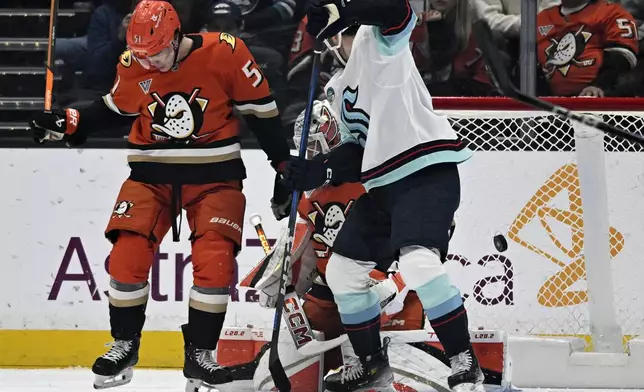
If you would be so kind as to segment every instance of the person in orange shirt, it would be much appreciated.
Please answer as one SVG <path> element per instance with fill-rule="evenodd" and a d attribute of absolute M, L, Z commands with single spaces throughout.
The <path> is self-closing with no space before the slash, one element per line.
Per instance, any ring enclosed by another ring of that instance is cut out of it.
<path fill-rule="evenodd" d="M 606 0 L 562 0 L 561 5 L 549 8 L 539 13 L 537 17 L 537 29 L 538 59 L 540 67 L 549 85 L 549 95 L 562 96 L 582 96 L 603 97 L 608 89 L 614 86 L 619 75 L 628 73 L 637 63 L 638 43 L 637 26 L 632 16 L 618 3 Z"/>
<path fill-rule="evenodd" d="M 182 326 L 185 343 L 184 374 L 191 389 L 233 381 L 229 370 L 215 363 L 211 354 L 215 350 L 224 321 L 236 255 L 240 251 L 245 202 L 241 181 L 246 177 L 239 140 L 240 121 L 234 110 L 242 116 L 259 141 L 276 173 L 272 207 L 277 219 L 288 216 L 291 195 L 280 183 L 280 172 L 290 155 L 286 138 L 282 133 L 279 112 L 270 92 L 268 83 L 242 40 L 225 33 L 182 34 L 179 19 L 173 7 L 168 2 L 144 0 L 137 5 L 127 31 L 128 50 L 121 56 L 114 85 L 108 94 L 84 110 L 69 109 L 39 114 L 31 122 L 37 142 L 62 141 L 71 146 L 82 144 L 92 129 L 105 126 L 119 116 L 136 116 L 128 140 L 128 163 L 132 171 L 120 191 L 105 234 L 112 243 L 109 265 L 109 307 L 111 331 L 114 341 L 109 351 L 97 359 L 92 369 L 96 375 L 95 388 L 105 388 L 124 384 L 130 381 L 137 360 L 149 291 L 148 276 L 158 246 L 171 228 L 175 242 L 180 238 L 177 216 L 186 209 L 192 247 L 193 283 L 189 297 L 188 323 Z"/>

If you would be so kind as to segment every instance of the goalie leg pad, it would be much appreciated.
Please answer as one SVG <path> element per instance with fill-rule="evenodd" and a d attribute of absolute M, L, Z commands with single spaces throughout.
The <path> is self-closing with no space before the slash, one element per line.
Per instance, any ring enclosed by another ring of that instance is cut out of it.
<path fill-rule="evenodd" d="M 425 316 L 423 306 L 415 292 L 411 291 L 406 296 L 404 300 L 404 305 L 401 311 L 395 314 L 388 320 L 382 324 L 382 330 L 421 330 L 424 328 L 425 320 Z"/>

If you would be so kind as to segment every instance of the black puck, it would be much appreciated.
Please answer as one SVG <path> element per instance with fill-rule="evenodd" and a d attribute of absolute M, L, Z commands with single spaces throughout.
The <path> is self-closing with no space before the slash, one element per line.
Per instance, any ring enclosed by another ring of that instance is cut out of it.
<path fill-rule="evenodd" d="M 506 239 L 503 235 L 499 233 L 493 237 L 493 242 L 496 249 L 500 252 L 505 252 L 508 248 L 508 244 Z"/>

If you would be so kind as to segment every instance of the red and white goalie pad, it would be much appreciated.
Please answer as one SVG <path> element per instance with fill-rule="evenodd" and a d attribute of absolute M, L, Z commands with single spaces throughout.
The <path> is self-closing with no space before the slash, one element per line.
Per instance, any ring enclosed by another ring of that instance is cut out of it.
<path fill-rule="evenodd" d="M 260 305 L 264 307 L 274 307 L 277 294 L 282 263 L 285 258 L 285 251 L 288 238 L 288 229 L 284 228 L 270 253 L 261 260 L 240 282 L 238 286 L 253 288 L 260 291 Z M 311 228 L 306 222 L 297 222 L 290 265 L 287 266 L 288 276 L 287 285 L 293 285 L 297 293 L 301 296 L 309 290 L 317 272 L 316 267 L 317 259 L 310 243 L 312 232 Z"/>
<path fill-rule="evenodd" d="M 434 332 L 429 330 L 382 331 L 381 337 L 389 336 L 392 340 L 389 349 L 390 364 L 394 372 L 394 389 L 399 392 L 448 391 L 447 377 L 450 373 L 449 361 L 445 356 Z M 270 341 L 272 329 L 225 327 L 218 345 L 217 361 L 224 366 L 233 366 L 252 362 L 256 364 L 252 378 L 252 386 L 255 391 L 274 391 L 274 385 L 268 369 L 268 350 L 261 350 Z M 471 332 L 471 339 L 474 349 L 485 375 L 486 391 L 506 391 L 511 389 L 510 370 L 510 362 L 507 353 L 507 339 L 504 332 L 481 330 Z M 299 354 L 287 330 L 281 330 L 278 347 L 280 359 L 292 384 L 292 391 L 322 392 L 323 368 L 323 353 L 307 357 Z M 242 385 L 248 389 L 251 377 L 247 372 L 245 378 L 236 378 L 230 386 L 231 390 L 242 390 Z M 350 344 L 346 342 L 342 347 L 346 362 L 353 354 Z"/>

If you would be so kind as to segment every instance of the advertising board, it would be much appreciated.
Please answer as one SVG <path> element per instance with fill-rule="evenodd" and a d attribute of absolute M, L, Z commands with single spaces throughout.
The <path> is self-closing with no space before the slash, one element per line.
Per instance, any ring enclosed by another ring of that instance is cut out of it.
<path fill-rule="evenodd" d="M 0 366 L 66 366 L 91 364 L 111 339 L 109 333 L 106 262 L 111 246 L 102 233 L 117 204 L 116 196 L 129 171 L 124 150 L 7 149 L 0 156 L 1 209 L 0 250 Z M 472 328 L 502 329 L 511 334 L 584 335 L 588 333 L 583 254 L 583 224 L 580 194 L 573 152 L 480 152 L 461 166 L 462 198 L 447 264 L 449 272 L 466 299 Z M 644 217 L 644 165 L 635 153 L 611 153 L 607 155 L 611 252 L 618 322 L 628 336 L 641 333 L 643 314 L 641 281 L 643 277 L 644 228 L 639 217 Z M 163 241 L 150 274 L 151 289 L 141 353 L 141 366 L 177 367 L 182 365 L 180 325 L 187 320 L 187 294 L 192 284 L 189 233 L 185 220 L 180 243 L 173 243 L 170 234 Z M 249 150 L 242 153 L 249 175 L 243 186 L 247 201 L 246 215 L 261 213 L 268 236 L 274 238 L 287 221 L 277 222 L 269 209 L 275 175 L 262 151 Z M 225 325 L 271 328 L 274 311 L 259 308 L 256 292 L 238 289 L 234 290 Z M 243 231 L 245 247 L 237 258 L 239 280 L 264 256 L 250 224 Z M 494 248 L 492 238 L 499 233 L 508 238 L 509 250 L 501 253 Z"/>

